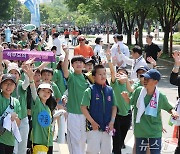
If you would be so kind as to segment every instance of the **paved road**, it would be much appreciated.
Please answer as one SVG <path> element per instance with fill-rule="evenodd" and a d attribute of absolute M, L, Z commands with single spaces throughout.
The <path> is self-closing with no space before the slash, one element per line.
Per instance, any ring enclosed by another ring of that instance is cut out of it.
<path fill-rule="evenodd" d="M 161 73 L 162 74 L 162 78 L 158 86 L 160 91 L 162 91 L 167 97 L 169 101 L 173 104 L 175 104 L 176 100 L 177 92 L 177 87 L 170 84 L 169 82 L 169 78 L 173 65 L 173 63 L 170 63 L 166 61 L 160 60 L 159 60 L 157 64 L 158 64 L 158 69 Z M 170 140 L 171 140 L 172 137 L 173 127 L 169 126 L 168 123 L 169 117 L 170 117 L 168 113 L 163 111 L 162 113 L 163 125 L 167 132 L 168 133 L 163 133 L 163 140 L 167 141 L 165 142 L 163 142 L 163 146 L 162 151 L 163 154 L 173 154 L 173 153 L 175 146 L 174 142 L 168 143 L 166 142 Z M 126 149 L 125 149 L 121 152 L 124 154 L 131 154 L 134 141 L 132 130 L 129 130 L 128 134 L 126 138 Z M 68 149 L 66 144 L 57 144 L 55 141 L 54 144 L 54 154 L 58 153 L 65 154 L 69 154 Z M 70 47 L 70 57 L 74 56 L 73 55 L 73 49 L 71 45 Z M 162 41 L 153 41 L 157 44 L 161 46 L 162 46 Z M 113 37 L 114 36 L 110 35 L 110 43 L 113 43 Z M 174 46 L 174 49 L 179 50 L 180 50 L 180 46 L 176 46 L 178 45 Z M 105 35 L 101 35 L 103 38 L 104 42 L 106 42 L 106 37 Z M 94 39 L 95 38 L 92 38 L 90 44 L 93 45 Z M 108 72 L 108 78 L 110 75 L 108 70 Z M 124 41 L 126 38 L 127 37 L 124 37 Z M 144 41 L 145 43 L 145 39 L 144 37 Z"/>

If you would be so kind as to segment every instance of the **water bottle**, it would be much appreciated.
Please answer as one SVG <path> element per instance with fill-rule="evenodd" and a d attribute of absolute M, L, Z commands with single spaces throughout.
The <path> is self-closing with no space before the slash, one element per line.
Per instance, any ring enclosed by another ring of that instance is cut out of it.
<path fill-rule="evenodd" d="M 11 31 L 9 27 L 5 29 L 5 41 L 9 43 L 11 42 Z"/>

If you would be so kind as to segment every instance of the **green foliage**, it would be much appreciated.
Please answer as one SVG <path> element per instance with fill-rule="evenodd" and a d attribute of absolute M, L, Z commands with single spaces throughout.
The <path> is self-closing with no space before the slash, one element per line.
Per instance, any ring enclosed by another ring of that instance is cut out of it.
<path fill-rule="evenodd" d="M 13 14 L 13 9 L 17 1 L 15 0 L 1 0 L 0 3 L 1 3 L 0 6 L 0 13 L 1 11 L 0 16 L 0 20 L 7 20 L 11 19 L 11 18 Z"/>
<path fill-rule="evenodd" d="M 88 25 L 89 23 L 90 25 L 91 19 L 86 15 L 80 15 L 75 21 L 76 25 L 80 27 L 84 27 Z"/>
<path fill-rule="evenodd" d="M 180 45 L 180 32 L 179 32 L 173 35 L 173 43 L 178 44 Z"/>

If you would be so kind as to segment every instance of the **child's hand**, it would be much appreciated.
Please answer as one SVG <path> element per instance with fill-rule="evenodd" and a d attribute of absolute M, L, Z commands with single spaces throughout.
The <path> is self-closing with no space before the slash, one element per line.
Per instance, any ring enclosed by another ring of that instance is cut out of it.
<path fill-rule="evenodd" d="M 91 123 L 93 130 L 98 130 L 100 126 L 99 126 L 95 121 Z"/>
<path fill-rule="evenodd" d="M 14 112 L 12 113 L 11 114 L 11 121 L 14 121 L 17 117 L 18 119 L 18 115 Z"/>
<path fill-rule="evenodd" d="M 31 81 L 32 81 L 35 74 L 35 72 L 33 72 L 32 67 L 31 69 L 30 65 L 25 65 L 23 68 L 23 70 L 28 76 L 30 80 Z"/>
<path fill-rule="evenodd" d="M 129 101 L 129 97 L 128 92 L 124 91 L 121 93 L 121 94 L 124 99 L 128 104 L 130 100 Z"/>
<path fill-rule="evenodd" d="M 174 120 L 178 119 L 179 117 L 178 113 L 173 109 L 171 111 L 171 116 L 172 116 Z"/>
<path fill-rule="evenodd" d="M 121 72 L 121 73 L 116 74 L 116 77 L 118 81 L 122 84 L 126 83 L 128 79 L 128 76 L 124 73 Z"/>
<path fill-rule="evenodd" d="M 112 131 L 114 128 L 114 122 L 111 121 L 109 124 L 109 131 Z"/>
<path fill-rule="evenodd" d="M 62 48 L 66 55 L 67 54 L 69 53 L 69 49 L 68 46 L 62 45 Z"/>
<path fill-rule="evenodd" d="M 26 61 L 25 64 L 25 65 L 29 65 L 33 63 L 35 62 L 33 61 L 37 58 L 34 57 L 34 58 L 31 59 L 31 58 Z"/>

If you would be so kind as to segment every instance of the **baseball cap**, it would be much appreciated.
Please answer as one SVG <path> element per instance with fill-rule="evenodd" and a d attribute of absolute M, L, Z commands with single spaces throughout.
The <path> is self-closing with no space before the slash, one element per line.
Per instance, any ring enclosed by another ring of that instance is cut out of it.
<path fill-rule="evenodd" d="M 18 75 L 21 75 L 20 70 L 18 66 L 18 64 L 14 63 L 10 63 L 8 66 L 7 73 L 8 73 L 12 70 L 14 69 L 15 70 L 20 74 Z"/>
<path fill-rule="evenodd" d="M 139 76 L 149 79 L 151 79 L 159 81 L 161 79 L 161 75 L 159 71 L 155 69 L 151 69 L 145 73 Z"/>
<path fill-rule="evenodd" d="M 44 88 L 50 89 L 53 94 L 53 91 L 52 86 L 48 83 L 42 83 L 38 86 L 37 90 Z"/>
<path fill-rule="evenodd" d="M 16 79 L 15 75 L 11 74 L 7 73 L 9 74 L 5 74 L 2 76 L 1 85 L 4 81 L 8 80 L 12 80 L 15 84 L 16 86 Z"/>
<path fill-rule="evenodd" d="M 147 71 L 146 72 L 149 70 L 149 67 L 145 66 L 141 66 L 136 70 L 136 74 L 139 70 Z"/>
<path fill-rule="evenodd" d="M 95 63 L 94 59 L 90 58 L 86 58 L 85 60 L 85 64 L 89 63 L 93 63 L 91 64 L 95 65 Z"/>

